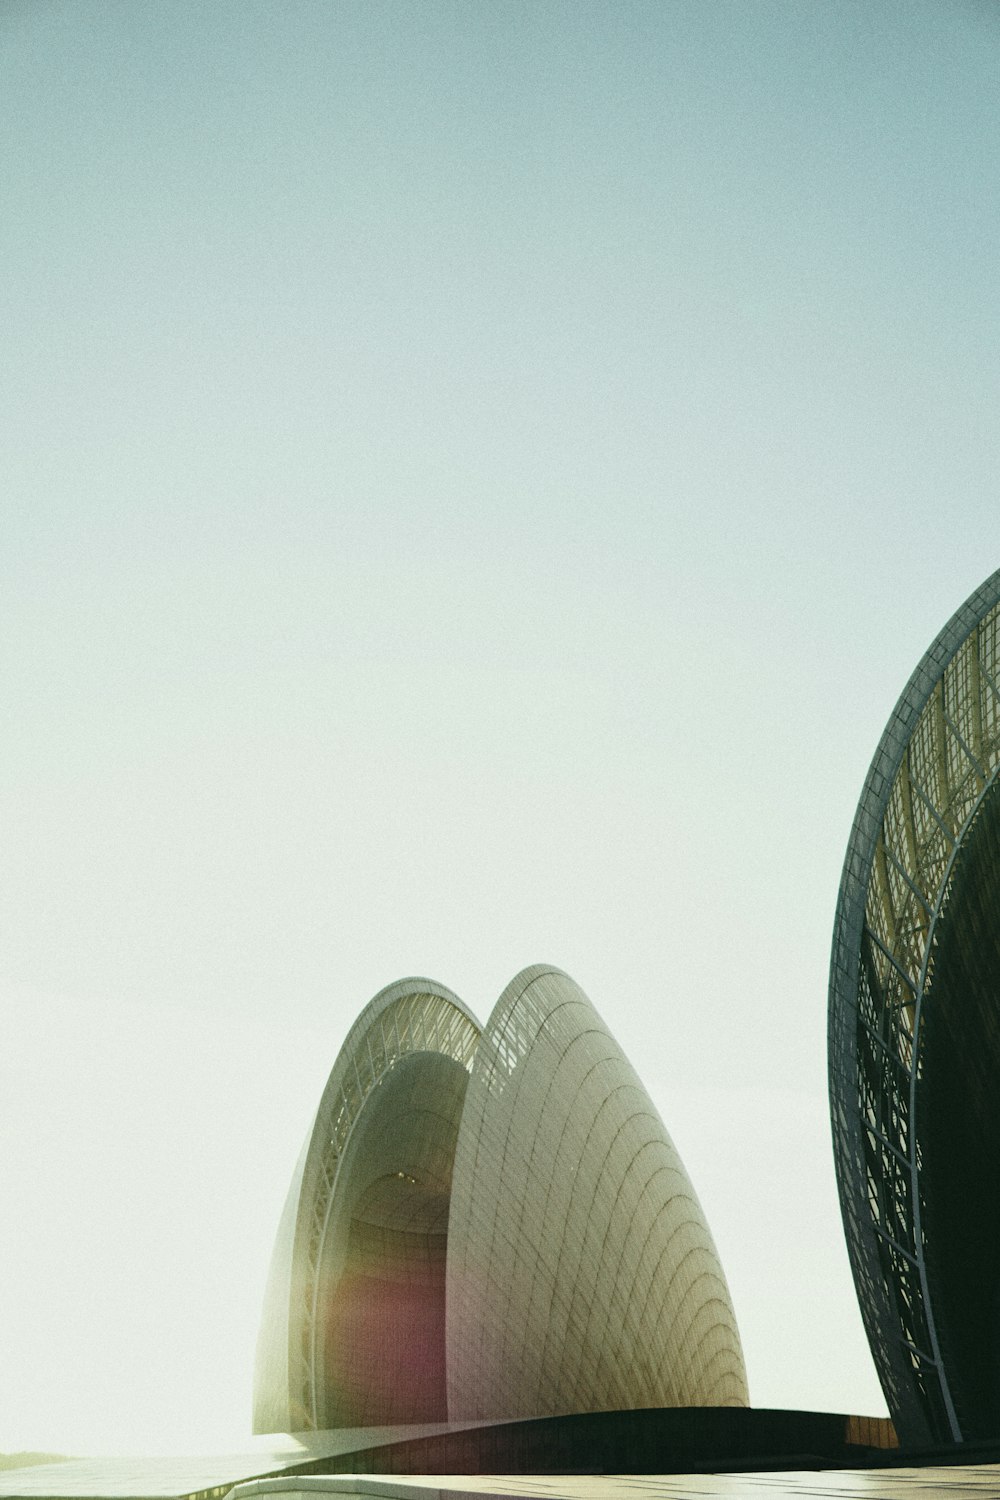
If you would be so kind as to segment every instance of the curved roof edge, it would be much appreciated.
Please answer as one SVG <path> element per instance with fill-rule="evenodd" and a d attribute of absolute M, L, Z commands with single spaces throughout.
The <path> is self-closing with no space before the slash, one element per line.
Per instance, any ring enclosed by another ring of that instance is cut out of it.
<path fill-rule="evenodd" d="M 398 1057 L 415 1050 L 438 1050 L 469 1069 L 482 1031 L 477 1018 L 459 997 L 436 981 L 414 976 L 387 985 L 365 1005 L 339 1050 L 297 1164 L 282 1214 L 272 1254 L 256 1352 L 253 1430 L 255 1433 L 315 1428 L 315 1309 L 319 1263 L 341 1155 L 371 1088 Z"/>
<path fill-rule="evenodd" d="M 963 643 L 1000 602 L 1000 568 L 984 580 L 950 618 L 921 657 L 893 709 L 870 764 L 851 829 L 838 892 L 831 953 L 828 1001 L 828 1062 L 832 1139 L 842 1217 L 863 1321 L 881 1381 L 895 1419 L 912 1429 L 913 1440 L 933 1438 L 914 1392 L 912 1362 L 899 1341 L 884 1336 L 895 1319 L 867 1200 L 866 1163 L 859 1104 L 860 1074 L 857 1039 L 861 949 L 868 892 L 877 846 L 895 783 L 921 715 Z"/>
<path fill-rule="evenodd" d="M 643 1084 L 588 996 L 561 968 L 537 963 L 521 971 L 504 989 L 484 1029 L 468 1088 L 455 1157 L 447 1270 L 448 1411 L 451 1418 L 540 1416 L 641 1406 L 747 1404 L 745 1369 L 731 1299 L 703 1211 L 683 1164 Z"/>
<path fill-rule="evenodd" d="M 955 612 L 924 653 L 896 703 L 883 732 L 867 773 L 850 836 L 841 878 L 838 918 L 845 893 L 860 879 L 865 854 L 870 862 L 896 774 L 921 711 L 954 655 L 971 632 L 1000 600 L 1000 569 L 996 569 Z"/>

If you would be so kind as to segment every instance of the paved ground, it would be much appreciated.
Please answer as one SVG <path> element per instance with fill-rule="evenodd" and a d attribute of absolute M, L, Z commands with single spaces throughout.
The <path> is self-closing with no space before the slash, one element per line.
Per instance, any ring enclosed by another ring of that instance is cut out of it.
<path fill-rule="evenodd" d="M 485 1500 L 489 1496 L 508 1500 L 962 1500 L 969 1498 L 1000 1500 L 1000 1465 L 911 1469 L 681 1476 L 406 1476 L 333 1476 L 325 1478 L 275 1480 L 242 1485 L 232 1500 L 254 1500 L 255 1495 L 291 1500 L 317 1500 L 320 1490 L 339 1500 Z"/>

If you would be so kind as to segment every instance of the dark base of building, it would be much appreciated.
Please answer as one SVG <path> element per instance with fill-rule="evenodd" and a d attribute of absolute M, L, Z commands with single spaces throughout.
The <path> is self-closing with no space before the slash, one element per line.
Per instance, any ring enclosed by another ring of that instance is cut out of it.
<path fill-rule="evenodd" d="M 951 1484 L 945 1475 L 958 1470 L 969 1494 L 1000 1495 L 1000 1440 L 920 1450 L 899 1448 L 890 1420 L 791 1410 L 732 1408 L 655 1408 L 521 1420 L 332 1430 L 256 1438 L 252 1451 L 209 1458 L 81 1459 L 0 1473 L 0 1500 L 225 1500 L 236 1485 L 235 1500 L 320 1500 L 328 1477 L 330 1494 L 342 1492 L 341 1476 L 385 1477 L 486 1475 L 579 1477 L 608 1475 L 608 1495 L 626 1495 L 615 1476 L 700 1476 L 691 1493 L 732 1498 L 736 1475 L 773 1473 L 776 1498 L 801 1493 L 801 1471 L 839 1471 L 843 1477 L 837 1492 L 859 1500 L 874 1493 L 872 1471 L 899 1469 L 892 1493 L 924 1495 L 930 1474 L 932 1483 Z M 463 1493 L 453 1480 L 447 1492 Z M 716 1488 L 706 1476 L 719 1475 Z"/>
<path fill-rule="evenodd" d="M 679 1474 L 777 1469 L 872 1467 L 898 1455 L 893 1425 L 886 1419 L 798 1411 L 725 1407 L 721 1408 L 654 1408 L 484 1423 L 437 1433 L 385 1441 L 295 1467 L 298 1474 Z"/>

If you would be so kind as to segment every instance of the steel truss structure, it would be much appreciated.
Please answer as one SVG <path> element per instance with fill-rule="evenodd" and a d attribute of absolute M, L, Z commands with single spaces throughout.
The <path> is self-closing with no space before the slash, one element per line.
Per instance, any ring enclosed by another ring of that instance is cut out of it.
<path fill-rule="evenodd" d="M 967 1059 L 994 1046 L 990 995 L 1000 996 L 1000 959 L 966 914 L 988 930 L 990 898 L 1000 909 L 1000 862 L 993 864 L 1000 766 L 1000 569 L 958 610 L 920 662 L 893 711 L 868 773 L 848 845 L 835 918 L 829 997 L 829 1072 L 833 1140 L 843 1220 L 859 1300 L 875 1362 L 901 1441 L 912 1443 L 960 1441 L 1000 1426 L 982 1406 L 983 1373 L 991 1363 L 1000 1366 L 1000 1339 L 970 1333 L 976 1299 L 992 1297 L 996 1289 L 955 1285 L 962 1267 L 983 1269 L 985 1224 L 974 1205 L 949 1199 L 943 1185 L 960 1154 L 963 1182 L 980 1181 L 976 1150 L 986 1155 L 1000 1106 L 953 1097 Z M 972 990 L 985 996 L 973 1014 Z"/>

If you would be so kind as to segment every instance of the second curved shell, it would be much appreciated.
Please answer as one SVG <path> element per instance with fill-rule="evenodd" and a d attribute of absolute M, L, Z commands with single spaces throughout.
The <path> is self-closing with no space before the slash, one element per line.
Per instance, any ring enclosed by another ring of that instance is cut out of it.
<path fill-rule="evenodd" d="M 459 998 L 428 980 L 403 980 L 380 993 L 360 1015 L 337 1059 L 290 1189 L 275 1248 L 259 1338 L 254 1403 L 256 1432 L 535 1416 L 655 1406 L 748 1404 L 742 1352 L 729 1293 L 702 1211 L 673 1144 L 637 1076 L 588 999 L 568 976 L 546 965 L 526 969 L 507 987 L 483 1033 Z"/>

